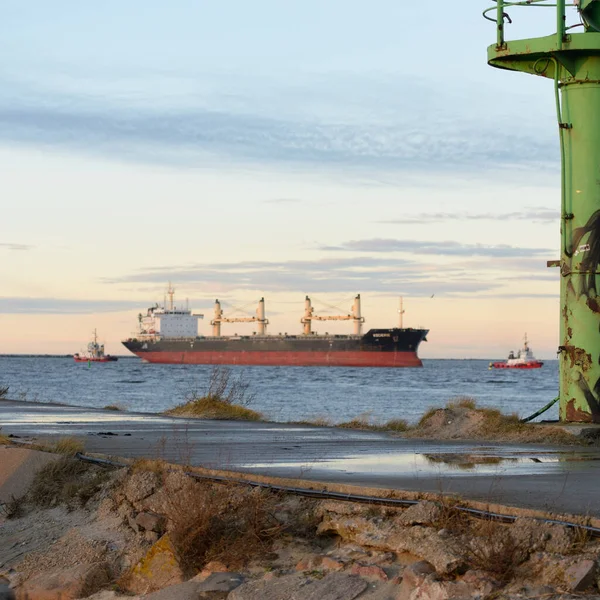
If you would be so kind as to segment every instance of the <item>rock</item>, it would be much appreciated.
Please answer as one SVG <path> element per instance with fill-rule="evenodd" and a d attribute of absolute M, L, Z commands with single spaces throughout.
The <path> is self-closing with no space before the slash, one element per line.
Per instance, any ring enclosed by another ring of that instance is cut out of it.
<path fill-rule="evenodd" d="M 432 525 L 439 521 L 442 515 L 442 509 L 438 503 L 430 501 L 422 501 L 410 507 L 398 518 L 398 522 L 403 525 Z"/>
<path fill-rule="evenodd" d="M 156 591 L 165 587 L 183 582 L 183 572 L 179 566 L 168 533 L 159 539 L 136 565 L 121 577 L 118 583 L 123 589 L 136 594 L 145 594 Z"/>
<path fill-rule="evenodd" d="M 569 552 L 573 545 L 574 541 L 574 533 L 571 529 L 559 524 L 551 524 L 532 518 L 518 518 L 509 529 L 512 538 L 522 547 L 537 551 L 543 550 L 547 552 L 563 554 Z"/>
<path fill-rule="evenodd" d="M 240 586 L 245 582 L 245 577 L 239 573 L 222 572 L 220 573 L 214 573 L 205 580 L 199 584 L 198 590 L 203 593 L 210 592 L 223 592 L 228 593 Z"/>
<path fill-rule="evenodd" d="M 165 518 L 162 516 L 154 513 L 148 512 L 140 512 L 135 518 L 135 523 L 142 529 L 146 531 L 152 531 L 157 533 L 161 533 L 164 531 L 165 523 Z"/>
<path fill-rule="evenodd" d="M 131 512 L 129 513 L 128 513 L 126 517 L 127 523 L 132 530 L 136 533 L 140 531 L 140 528 L 136 521 L 136 520 L 134 516 Z"/>
<path fill-rule="evenodd" d="M 144 539 L 148 542 L 152 544 L 156 543 L 160 537 L 161 536 L 157 533 L 153 531 L 145 531 L 144 534 Z"/>
<path fill-rule="evenodd" d="M 577 592 L 581 592 L 593 586 L 596 578 L 596 565 L 595 561 L 587 559 L 581 559 L 565 569 L 564 576 L 564 581 L 570 591 Z"/>
<path fill-rule="evenodd" d="M 384 570 L 380 567 L 376 565 L 364 565 L 359 563 L 355 563 L 352 567 L 351 572 L 352 574 L 357 575 L 368 578 L 373 578 L 377 579 L 381 581 L 387 581 L 388 577 Z"/>
<path fill-rule="evenodd" d="M 88 600 L 141 600 L 139 596 L 123 595 L 117 593 L 111 590 L 104 590 L 90 596 L 85 599 Z"/>
<path fill-rule="evenodd" d="M 228 570 L 227 566 L 219 561 L 211 561 L 206 564 L 201 572 L 196 575 L 193 579 L 195 581 L 205 581 L 208 577 L 214 573 L 220 573 L 227 572 Z"/>
<path fill-rule="evenodd" d="M 13 590 L 12 590 L 7 582 L 0 581 L 0 600 L 15 600 L 15 595 Z"/>
<path fill-rule="evenodd" d="M 339 517 L 341 518 L 324 520 L 319 526 L 318 533 L 336 533 L 346 540 L 377 549 L 399 553 L 408 552 L 433 564 L 437 572 L 441 574 L 450 574 L 464 565 L 464 560 L 453 539 L 440 537 L 435 529 L 424 527 L 401 527 L 391 521 L 376 525 L 370 521 L 361 517 Z"/>
<path fill-rule="evenodd" d="M 296 565 L 295 569 L 298 571 L 309 571 L 313 570 L 317 568 L 321 565 L 323 558 L 321 555 L 310 554 L 303 557 Z"/>
<path fill-rule="evenodd" d="M 198 600 L 200 597 L 198 589 L 200 582 L 188 581 L 186 582 L 169 586 L 157 591 L 144 596 L 144 600 Z"/>
<path fill-rule="evenodd" d="M 340 560 L 327 556 L 322 558 L 320 567 L 324 570 L 331 571 L 338 571 L 343 570 L 346 565 L 346 563 Z"/>
<path fill-rule="evenodd" d="M 148 471 L 134 471 L 126 481 L 124 487 L 124 493 L 127 500 L 134 505 L 153 494 L 158 484 L 158 477 L 154 472 Z"/>
<path fill-rule="evenodd" d="M 335 501 L 323 501 L 318 507 L 316 512 L 317 516 L 325 516 L 329 513 L 332 513 L 336 515 L 363 515 L 366 509 L 363 505 L 351 502 Z"/>
<path fill-rule="evenodd" d="M 48 600 L 70 600 L 87 596 L 98 591 L 102 587 L 110 582 L 110 572 L 107 564 L 103 562 L 79 565 L 70 568 L 44 572 L 26 581 L 18 590 L 18 597 L 23 599 Z"/>
<path fill-rule="evenodd" d="M 311 579 L 298 574 L 284 576 L 270 581 L 261 580 L 245 583 L 231 592 L 227 598 L 233 600 L 353 600 L 363 592 L 368 586 L 367 582 L 358 577 L 341 573 L 331 573 L 320 580 Z"/>

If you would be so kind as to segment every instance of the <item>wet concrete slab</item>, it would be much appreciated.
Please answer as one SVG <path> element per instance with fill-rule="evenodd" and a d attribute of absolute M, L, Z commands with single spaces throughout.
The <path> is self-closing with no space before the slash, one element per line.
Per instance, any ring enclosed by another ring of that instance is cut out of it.
<path fill-rule="evenodd" d="M 572 512 L 600 516 L 597 492 L 600 473 L 600 448 L 540 446 L 492 443 L 452 442 L 407 439 L 386 434 L 343 429 L 286 424 L 199 420 L 42 404 L 0 401 L 0 422 L 2 433 L 23 436 L 74 436 L 83 440 L 87 451 L 130 458 L 162 458 L 169 461 L 211 468 L 317 481 L 416 491 L 455 493 L 471 499 L 560 512 Z"/>

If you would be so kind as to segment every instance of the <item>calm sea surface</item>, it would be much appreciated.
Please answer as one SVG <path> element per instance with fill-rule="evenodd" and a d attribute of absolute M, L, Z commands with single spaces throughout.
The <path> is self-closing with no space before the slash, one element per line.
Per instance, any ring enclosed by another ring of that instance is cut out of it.
<path fill-rule="evenodd" d="M 475 398 L 481 406 L 495 407 L 504 412 L 527 416 L 544 405 L 558 394 L 558 361 L 547 361 L 543 368 L 529 371 L 488 370 L 488 360 L 426 360 L 422 369 L 273 367 L 231 367 L 233 377 L 241 376 L 250 386 L 249 390 L 256 396 L 250 406 L 272 421 L 294 421 L 323 418 L 336 424 L 366 413 L 374 423 L 400 417 L 414 423 L 429 407 L 441 406 L 453 397 L 466 396 Z M 201 365 L 163 365 L 143 363 L 138 358 L 125 358 L 113 363 L 87 365 L 75 363 L 71 357 L 26 357 L 0 356 L 0 386 L 10 386 L 9 397 L 42 402 L 56 402 L 79 406 L 100 408 L 114 403 L 129 411 L 159 412 L 179 404 L 191 390 L 206 391 L 212 367 Z M 544 415 L 544 419 L 557 419 L 558 415 L 556 405 Z"/>

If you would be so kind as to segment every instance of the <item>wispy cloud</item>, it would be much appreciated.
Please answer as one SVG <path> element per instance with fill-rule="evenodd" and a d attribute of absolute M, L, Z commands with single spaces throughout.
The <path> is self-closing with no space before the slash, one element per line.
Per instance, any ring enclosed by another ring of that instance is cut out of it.
<path fill-rule="evenodd" d="M 417 296 L 435 295 L 465 296 L 498 290 L 511 282 L 510 274 L 521 274 L 521 280 L 528 280 L 530 274 L 543 273 L 543 281 L 552 281 L 545 278 L 545 262 L 533 252 L 528 258 L 524 249 L 511 247 L 500 249 L 494 247 L 480 248 L 474 253 L 471 247 L 451 247 L 447 260 L 441 262 L 382 254 L 367 256 L 331 256 L 318 260 L 244 261 L 237 263 L 210 263 L 162 267 L 140 270 L 117 278 L 105 279 L 103 283 L 146 285 L 161 284 L 168 280 L 176 281 L 179 286 L 193 293 L 197 291 L 204 293 L 213 286 L 220 294 L 248 290 L 255 292 L 291 292 L 299 295 L 315 293 L 374 293 L 380 295 L 396 295 L 400 293 Z M 447 252 L 448 248 L 442 245 L 433 254 Z"/>
<path fill-rule="evenodd" d="M 85 314 L 111 312 L 118 312 L 140 307 L 140 303 L 129 301 L 95 300 L 60 298 L 48 297 L 44 298 L 26 297 L 0 297 L 0 313 L 9 314 Z"/>
<path fill-rule="evenodd" d="M 398 252 L 416 255 L 459 256 L 471 256 L 497 258 L 545 256 L 553 252 L 547 248 L 528 248 L 505 245 L 466 244 L 453 241 L 427 241 L 392 239 L 373 238 L 371 239 L 350 241 L 338 246 L 322 246 L 320 250 L 331 251 L 347 251 L 381 253 Z"/>
<path fill-rule="evenodd" d="M 24 251 L 32 249 L 35 246 L 31 245 L 18 243 L 4 243 L 0 242 L 0 248 L 3 248 L 9 250 Z"/>
<path fill-rule="evenodd" d="M 31 82 L 26 86 L 8 78 L 0 79 L 0 142 L 58 146 L 80 152 L 95 153 L 114 159 L 196 166 L 207 154 L 241 161 L 304 164 L 326 168 L 363 167 L 375 171 L 423 169 L 449 172 L 456 169 L 481 170 L 504 165 L 540 165 L 557 160 L 556 146 L 538 132 L 499 126 L 484 115 L 436 104 L 437 92 L 433 85 L 421 84 L 419 94 L 393 93 L 393 99 L 402 105 L 386 111 L 383 119 L 372 96 L 359 94 L 365 82 L 357 75 L 352 82 L 345 81 L 344 89 L 354 88 L 352 104 L 347 103 L 347 94 L 328 100 L 339 108 L 336 113 L 325 109 L 315 116 L 300 110 L 264 113 L 252 95 L 257 91 L 245 89 L 232 106 L 209 102 L 200 97 L 195 105 L 164 97 L 153 107 L 151 95 L 145 104 L 117 94 L 100 96 L 75 91 L 73 85 L 69 93 L 35 87 Z M 315 95 L 324 82 L 305 82 L 303 89 L 294 89 L 295 94 Z M 423 112 L 422 93 L 428 93 L 430 100 L 422 119 L 414 116 Z M 328 80 L 328 89 L 336 87 Z M 162 87 L 157 80 L 155 89 Z"/>
<path fill-rule="evenodd" d="M 415 215 L 407 215 L 401 218 L 378 221 L 376 223 L 387 224 L 399 224 L 403 225 L 414 224 L 429 224 L 438 222 L 457 221 L 517 221 L 517 220 L 556 224 L 560 216 L 559 211 L 547 209 L 532 209 L 530 210 L 520 211 L 505 213 L 478 213 L 456 212 L 423 213 Z"/>
<path fill-rule="evenodd" d="M 302 203 L 302 200 L 297 198 L 276 198 L 274 199 L 268 199 L 263 201 L 263 203 L 272 204 L 293 204 Z"/>

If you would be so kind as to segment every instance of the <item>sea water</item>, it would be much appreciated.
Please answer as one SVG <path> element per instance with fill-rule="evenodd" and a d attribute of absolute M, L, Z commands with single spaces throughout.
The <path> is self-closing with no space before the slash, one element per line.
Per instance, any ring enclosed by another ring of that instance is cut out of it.
<path fill-rule="evenodd" d="M 260 412 L 269 420 L 285 422 L 292 421 L 317 420 L 339 423 L 361 416 L 375 423 L 401 418 L 413 424 L 429 408 L 445 405 L 448 400 L 459 397 L 472 397 L 481 406 L 494 407 L 504 412 L 527 416 L 546 404 L 558 394 L 558 361 L 547 361 L 541 369 L 527 370 L 488 370 L 489 360 L 424 360 L 424 368 L 372 368 L 231 366 L 231 380 L 240 380 L 248 384 L 248 393 L 253 397 L 249 407 Z M 8 398 L 102 408 L 108 405 L 117 405 L 126 410 L 144 412 L 160 412 L 179 404 L 191 393 L 201 394 L 206 392 L 213 367 L 205 365 L 166 365 L 145 363 L 137 358 L 122 358 L 113 363 L 75 363 L 71 357 L 0 356 L 0 387 L 9 386 Z M 540 418 L 555 420 L 558 416 L 556 405 Z"/>

